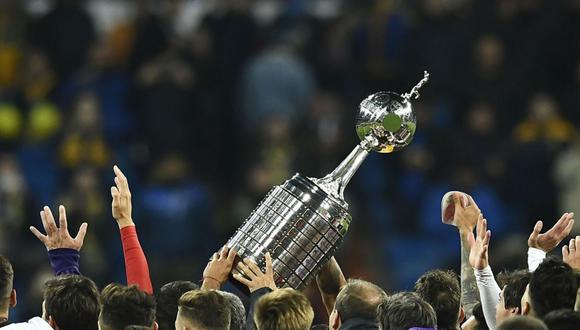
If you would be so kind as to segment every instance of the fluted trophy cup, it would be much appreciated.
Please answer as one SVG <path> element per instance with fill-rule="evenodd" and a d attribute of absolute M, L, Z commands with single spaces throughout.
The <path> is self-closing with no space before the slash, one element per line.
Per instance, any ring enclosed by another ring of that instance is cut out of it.
<path fill-rule="evenodd" d="M 253 211 L 226 244 L 230 248 L 237 250 L 239 257 L 251 259 L 264 271 L 265 263 L 264 254 L 269 251 L 273 260 L 274 279 L 278 287 L 289 287 L 300 290 L 310 283 L 320 270 L 333 255 L 342 242 L 351 222 L 351 217 L 348 212 L 348 205 L 343 196 L 345 188 L 352 177 L 370 152 L 389 153 L 402 149 L 410 143 L 416 130 L 416 118 L 410 101 L 419 97 L 418 90 L 429 80 L 429 74 L 425 70 L 423 79 L 408 93 L 400 95 L 393 92 L 379 92 L 369 96 L 361 102 L 356 124 L 356 131 L 361 141 L 334 171 L 322 178 L 310 178 L 298 173 L 282 184 L 273 188 Z M 235 266 L 233 272 L 244 275 L 242 270 Z"/>

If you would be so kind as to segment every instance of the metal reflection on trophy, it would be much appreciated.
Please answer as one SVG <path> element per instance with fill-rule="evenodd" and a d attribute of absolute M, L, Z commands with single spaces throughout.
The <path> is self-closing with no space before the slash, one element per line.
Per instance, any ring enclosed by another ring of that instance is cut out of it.
<path fill-rule="evenodd" d="M 344 198 L 345 187 L 370 152 L 389 153 L 402 149 L 412 141 L 416 128 L 416 118 L 410 101 L 419 97 L 418 90 L 429 80 L 429 75 L 425 70 L 423 79 L 408 93 L 400 95 L 393 92 L 381 92 L 370 95 L 361 102 L 356 124 L 356 132 L 361 141 L 339 166 L 333 172 L 322 178 L 310 178 L 298 173 L 282 184 L 273 188 L 254 210 L 230 239 L 226 245 L 237 250 L 240 257 L 254 260 L 263 271 L 265 266 L 264 254 L 269 251 L 273 260 L 274 278 L 278 287 L 291 287 L 295 289 L 303 289 L 317 275 L 320 270 L 334 254 L 342 242 L 351 222 L 351 217 L 348 212 L 348 205 Z M 235 267 L 234 272 L 244 273 Z"/>

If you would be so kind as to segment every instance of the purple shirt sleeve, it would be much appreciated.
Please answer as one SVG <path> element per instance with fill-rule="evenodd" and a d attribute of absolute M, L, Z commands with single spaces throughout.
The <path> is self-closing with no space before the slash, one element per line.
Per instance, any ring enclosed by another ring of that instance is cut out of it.
<path fill-rule="evenodd" d="M 80 257 L 79 251 L 72 249 L 62 248 L 50 250 L 48 252 L 51 268 L 56 276 L 72 274 L 76 275 L 80 275 L 79 265 L 79 261 Z"/>

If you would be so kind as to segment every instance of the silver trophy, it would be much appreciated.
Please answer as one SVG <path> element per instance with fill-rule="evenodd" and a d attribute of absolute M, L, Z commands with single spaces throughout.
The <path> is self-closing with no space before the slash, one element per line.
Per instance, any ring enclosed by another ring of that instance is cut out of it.
<path fill-rule="evenodd" d="M 410 100 L 419 98 L 419 89 L 429 80 L 429 74 L 425 70 L 423 79 L 408 93 L 401 95 L 391 92 L 379 92 L 369 96 L 361 102 L 356 124 L 356 131 L 361 141 L 333 172 L 322 178 L 311 178 L 298 174 L 270 191 L 225 245 L 237 250 L 239 258 L 247 258 L 255 262 L 264 271 L 265 265 L 264 254 L 269 251 L 273 260 L 274 278 L 278 287 L 289 287 L 299 290 L 307 286 L 336 251 L 348 230 L 351 220 L 348 210 L 348 205 L 343 196 L 345 187 L 371 150 L 381 153 L 390 153 L 401 149 L 410 143 L 416 130 L 416 120 Z M 243 271 L 236 266 L 233 271 L 243 275 Z"/>

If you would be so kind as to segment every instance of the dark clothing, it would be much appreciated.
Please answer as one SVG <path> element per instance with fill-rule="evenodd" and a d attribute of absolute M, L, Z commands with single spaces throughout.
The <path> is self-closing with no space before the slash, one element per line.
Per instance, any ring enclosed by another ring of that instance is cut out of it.
<path fill-rule="evenodd" d="M 79 261 L 80 257 L 79 251 L 72 249 L 62 248 L 61 248 L 48 251 L 50 263 L 54 273 L 56 276 L 72 274 L 75 275 L 80 275 L 79 265 Z"/>
<path fill-rule="evenodd" d="M 254 310 L 254 306 L 258 299 L 273 291 L 269 288 L 265 287 L 266 288 L 261 288 L 251 293 L 250 298 L 250 305 L 248 311 L 246 322 L 246 329 L 249 330 L 254 330 L 254 323 L 253 318 Z"/>
<path fill-rule="evenodd" d="M 378 327 L 377 323 L 375 320 L 371 320 L 359 318 L 354 318 L 348 320 L 342 324 L 341 325 L 339 329 L 342 330 L 365 330 L 370 329 L 374 330 L 379 328 Z"/>

